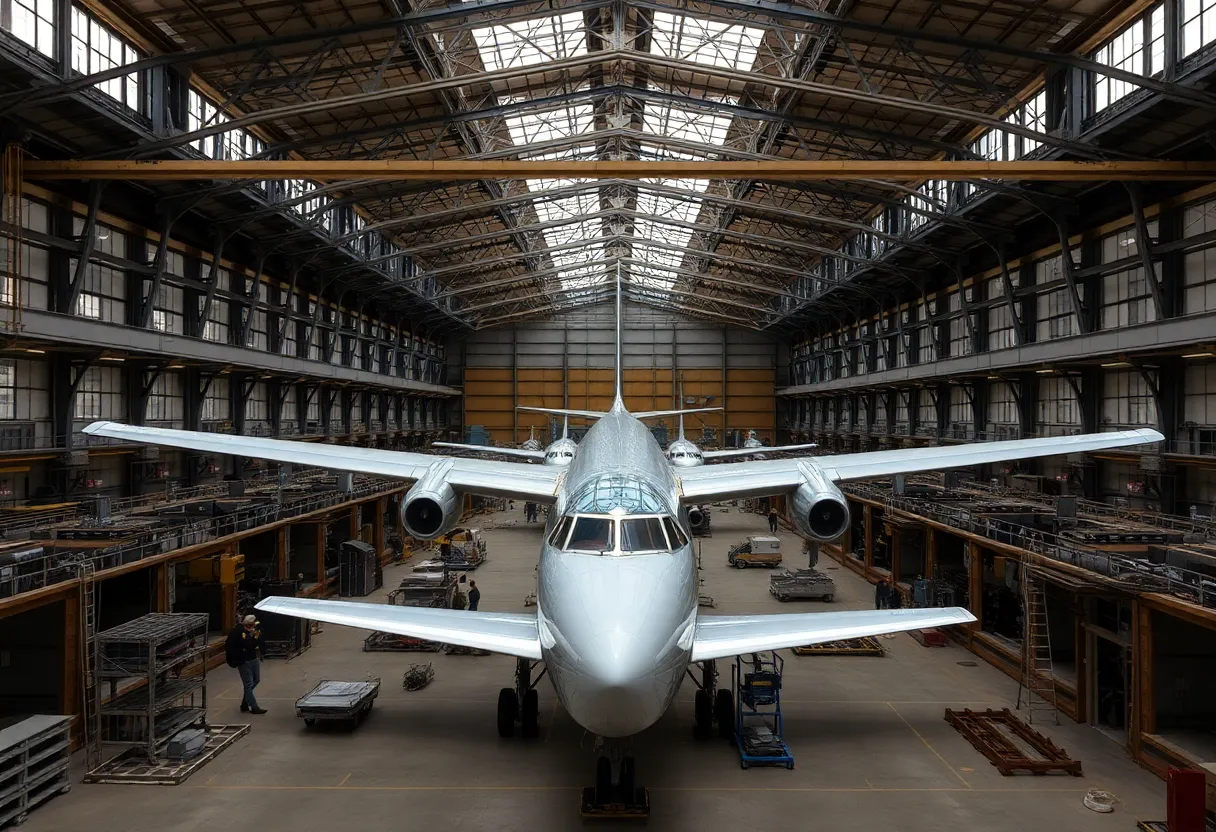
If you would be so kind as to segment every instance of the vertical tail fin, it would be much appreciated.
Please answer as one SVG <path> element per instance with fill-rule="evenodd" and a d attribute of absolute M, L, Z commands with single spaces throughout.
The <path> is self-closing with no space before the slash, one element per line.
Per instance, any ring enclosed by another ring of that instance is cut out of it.
<path fill-rule="evenodd" d="M 562 432 L 561 439 L 568 439 L 568 428 L 569 416 L 565 415 L 563 418 L 563 427 Z"/>
<path fill-rule="evenodd" d="M 621 268 L 618 262 L 616 274 L 615 323 L 616 328 L 615 339 L 615 395 L 612 410 L 625 410 L 623 399 L 623 386 L 622 382 L 623 370 L 622 338 L 623 328 L 623 312 Z"/>
<path fill-rule="evenodd" d="M 679 385 L 679 396 L 680 400 L 677 405 L 677 409 L 681 410 L 679 417 L 679 425 L 678 440 L 684 440 L 684 412 L 683 414 L 684 400 L 682 378 Z"/>

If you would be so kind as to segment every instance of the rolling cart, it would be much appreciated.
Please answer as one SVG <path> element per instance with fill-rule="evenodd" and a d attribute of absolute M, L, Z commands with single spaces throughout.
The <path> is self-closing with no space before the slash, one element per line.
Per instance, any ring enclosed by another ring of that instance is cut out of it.
<path fill-rule="evenodd" d="M 746 769 L 753 765 L 783 765 L 788 769 L 794 769 L 795 760 L 782 738 L 783 724 L 780 697 L 784 661 L 776 652 L 752 653 L 747 657 L 737 656 L 732 668 L 732 682 L 735 689 L 735 740 L 739 750 L 741 768 Z"/>
<path fill-rule="evenodd" d="M 367 681 L 346 681 L 324 680 L 296 701 L 296 713 L 310 729 L 319 721 L 340 722 L 353 731 L 369 714 L 379 691 L 380 679 Z"/>

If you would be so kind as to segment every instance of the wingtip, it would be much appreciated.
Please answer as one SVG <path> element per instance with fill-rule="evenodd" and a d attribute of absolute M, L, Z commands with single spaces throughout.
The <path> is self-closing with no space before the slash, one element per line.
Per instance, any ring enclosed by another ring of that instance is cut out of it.
<path fill-rule="evenodd" d="M 83 428 L 82 433 L 90 435 L 95 435 L 100 433 L 115 423 L 108 421 L 96 421 Z"/>

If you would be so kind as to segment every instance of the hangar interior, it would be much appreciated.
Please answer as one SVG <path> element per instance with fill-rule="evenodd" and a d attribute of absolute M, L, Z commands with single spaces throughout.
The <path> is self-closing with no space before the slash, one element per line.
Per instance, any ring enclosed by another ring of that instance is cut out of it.
<path fill-rule="evenodd" d="M 837 540 L 810 540 L 777 494 L 712 507 L 719 537 L 698 542 L 704 584 L 730 613 L 785 611 L 751 578 L 718 575 L 728 534 L 763 534 L 768 509 L 778 510 L 787 566 L 817 553 L 852 609 L 872 606 L 870 584 L 890 585 L 906 607 L 964 607 L 977 621 L 947 630 L 950 655 L 993 673 L 957 699 L 985 708 L 1019 704 L 1028 675 L 1101 774 L 1084 784 L 1120 794 L 1125 814 L 1164 815 L 1166 770 L 1203 771 L 1216 796 L 1216 328 L 1216 0 L 703 0 L 222 0 L 0 0 L 0 729 L 42 714 L 65 715 L 74 783 L 94 765 L 105 713 L 152 683 L 134 673 L 104 692 L 95 665 L 99 635 L 152 614 L 197 613 L 203 649 L 179 675 L 226 679 L 224 638 L 265 594 L 338 597 L 349 540 L 370 546 L 378 582 L 441 550 L 404 527 L 399 510 L 409 479 L 170 447 L 85 433 L 97 421 L 373 451 L 437 453 L 436 440 L 505 449 L 585 436 L 592 422 L 521 409 L 609 410 L 615 390 L 615 293 L 623 295 L 621 391 L 629 411 L 704 410 L 646 422 L 661 448 L 683 434 L 705 451 L 814 442 L 819 457 L 1152 428 L 1164 441 L 842 483 L 850 520 Z M 496 796 L 426 779 L 387 786 L 352 763 L 341 783 L 367 787 L 373 829 L 413 799 L 420 826 L 446 816 L 446 794 L 470 803 L 470 825 L 566 829 L 565 809 L 519 796 L 569 786 L 550 762 L 483 751 L 481 727 L 438 751 L 446 772 L 488 753 L 488 777 L 533 766 Z M 789 659 L 833 663 L 838 699 L 803 699 L 806 714 L 874 701 L 890 705 L 880 716 L 837 715 L 862 734 L 895 714 L 952 773 L 947 791 L 976 791 L 965 756 L 939 752 L 939 715 L 899 712 L 900 672 L 867 681 L 851 659 Z M 659 780 L 668 829 L 691 828 L 727 812 L 785 816 L 753 783 L 715 775 L 682 746 L 674 758 L 693 774 Z M 461 493 L 460 514 L 517 568 L 488 575 L 520 599 L 487 598 L 487 609 L 524 611 L 539 539 L 520 537 L 514 503 Z M 985 792 L 1002 809 L 932 807 L 941 828 L 1013 829 L 1072 798 L 1001 792 L 998 782 Z M 31 829 L 76 828 L 103 806 L 114 829 L 139 829 L 116 786 L 92 786 L 30 811 Z M 309 685 L 285 686 L 287 661 L 267 661 L 281 718 L 236 741 L 273 770 L 276 740 L 304 756 L 352 753 L 301 743 L 287 711 Z M 238 813 L 274 789 L 298 789 L 312 811 L 360 811 L 304 776 L 268 774 L 239 794 L 239 773 L 221 768 L 215 806 Z M 350 659 L 360 638 L 308 631 L 305 673 L 401 674 L 399 654 Z M 904 639 L 887 647 L 904 674 L 937 674 L 924 696 L 950 705 L 959 665 Z M 468 713 L 437 705 L 449 721 L 474 724 L 510 671 L 479 675 L 444 655 L 434 661 L 459 678 Z M 894 775 L 865 821 L 887 825 L 910 811 Z M 826 803 L 847 818 L 863 770 L 821 787 Z M 237 696 L 218 695 L 205 706 L 215 724 L 242 722 Z M 685 738 L 691 694 L 649 736 Z M 148 809 L 149 829 L 193 808 L 165 795 Z M 284 791 L 267 821 L 303 817 Z M 693 788 L 721 792 L 704 804 L 684 805 Z M 1045 619 L 1041 635 L 1027 635 L 1032 604 Z M 0 802 L 0 828 L 27 812 Z M 795 792 L 820 789 L 800 766 Z"/>

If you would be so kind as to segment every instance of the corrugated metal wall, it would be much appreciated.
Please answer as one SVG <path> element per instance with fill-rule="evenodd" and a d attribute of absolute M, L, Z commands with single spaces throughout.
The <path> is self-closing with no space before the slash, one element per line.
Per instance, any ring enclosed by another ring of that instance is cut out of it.
<path fill-rule="evenodd" d="M 612 305 L 603 305 L 578 311 L 557 319 L 475 332 L 456 349 L 449 349 L 449 360 L 463 364 L 465 426 L 483 425 L 497 443 L 526 440 L 531 424 L 541 432 L 548 424 L 543 414 L 515 413 L 515 404 L 605 411 L 611 404 L 615 342 Z M 699 436 L 702 426 L 714 429 L 719 445 L 725 432 L 755 430 L 762 439 L 774 440 L 777 347 L 773 340 L 759 333 L 675 317 L 649 308 L 626 304 L 624 340 L 624 394 L 631 411 L 669 409 L 674 405 L 676 383 L 682 378 L 685 398 L 697 400 L 685 406 L 725 406 L 725 412 L 688 417 L 686 429 Z M 674 432 L 675 420 L 668 420 L 668 429 Z"/>

